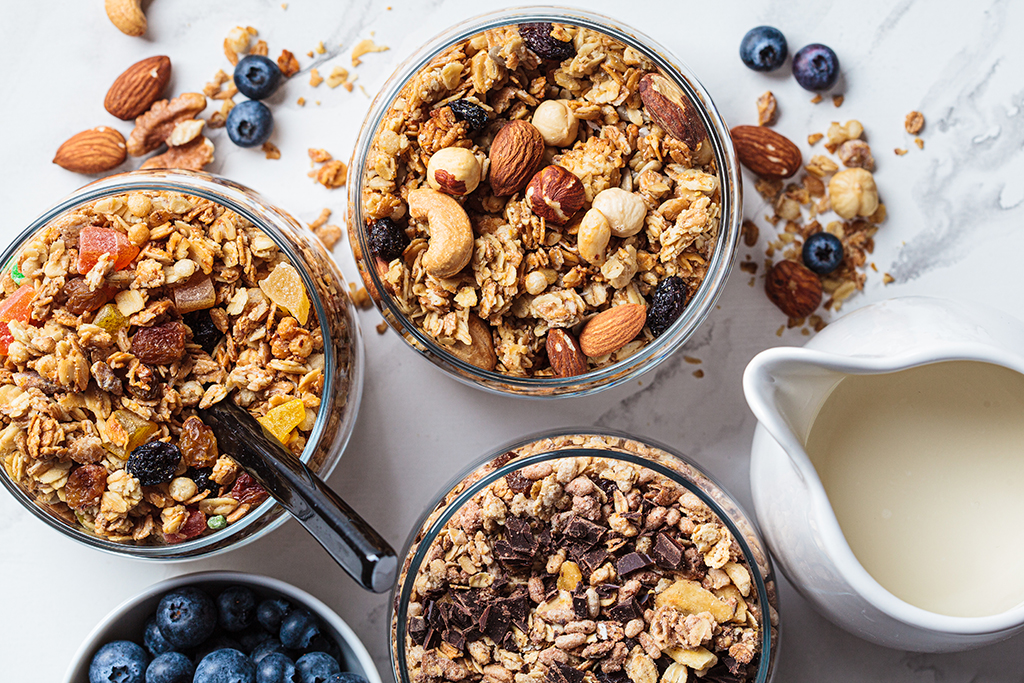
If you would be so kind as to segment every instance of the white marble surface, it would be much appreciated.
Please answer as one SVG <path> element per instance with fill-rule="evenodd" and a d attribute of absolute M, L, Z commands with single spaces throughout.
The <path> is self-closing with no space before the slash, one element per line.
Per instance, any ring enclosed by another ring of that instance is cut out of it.
<path fill-rule="evenodd" d="M 696 71 L 731 124 L 753 122 L 756 96 L 770 87 L 781 101 L 780 131 L 801 142 L 834 119 L 860 118 L 878 159 L 877 179 L 889 211 L 873 259 L 879 270 L 847 308 L 902 294 L 929 294 L 988 303 L 1024 317 L 1020 296 L 1021 204 L 1024 199 L 1024 91 L 1019 78 L 1024 60 L 1024 3 L 866 0 L 858 3 L 798 0 L 699 3 L 688 0 L 629 3 L 596 0 L 588 6 L 631 22 L 668 46 Z M 459 468 L 505 441 L 533 431 L 568 425 L 605 425 L 666 442 L 690 454 L 748 503 L 747 456 L 754 423 L 740 392 L 740 375 L 748 359 L 764 347 L 804 342 L 798 331 L 774 334 L 783 318 L 738 269 L 713 315 L 683 351 L 703 360 L 704 378 L 696 379 L 681 353 L 641 380 L 585 400 L 527 403 L 483 394 L 448 379 L 404 346 L 395 334 L 376 335 L 377 312 L 361 313 L 369 366 L 359 425 L 331 484 L 398 546 L 428 500 Z M 391 0 L 393 9 L 369 0 L 292 0 L 285 12 L 277 0 L 154 0 L 146 3 L 151 27 L 144 40 L 124 37 L 108 23 L 99 1 L 0 2 L 0 91 L 3 95 L 0 183 L 5 206 L 0 241 L 7 242 L 43 209 L 88 180 L 49 163 L 58 144 L 80 129 L 111 124 L 127 135 L 131 127 L 108 116 L 101 106 L 106 87 L 128 64 L 151 54 L 168 54 L 174 63 L 173 91 L 198 90 L 224 62 L 220 42 L 234 24 L 256 26 L 275 54 L 288 47 L 309 67 L 305 53 L 324 40 L 323 74 L 335 63 L 347 66 L 350 47 L 372 33 L 392 51 L 366 57 L 357 82 L 372 94 L 405 55 L 447 24 L 500 4 L 491 0 Z M 81 639 L 108 610 L 146 585 L 171 575 L 213 568 L 249 570 L 288 580 L 327 601 L 356 629 L 386 674 L 386 598 L 360 592 L 294 521 L 244 549 L 208 560 L 182 564 L 148 564 L 97 554 L 49 530 L 6 496 L 0 496 L 0 647 L 5 681 L 58 681 Z M 281 160 L 231 146 L 222 130 L 213 133 L 218 157 L 211 170 L 251 186 L 306 221 L 327 205 L 341 221 L 345 190 L 326 191 L 307 178 L 306 147 L 323 147 L 346 159 L 369 101 L 362 92 L 310 88 L 300 75 L 273 98 Z M 783 645 L 777 680 L 945 682 L 1020 680 L 1024 654 L 1020 638 L 976 652 L 938 656 L 911 654 L 870 646 L 829 625 L 787 585 L 782 586 Z M 836 111 L 829 101 L 815 106 L 785 72 L 764 76 L 744 69 L 736 54 L 744 31 L 762 22 L 780 27 L 794 49 L 813 41 L 832 45 L 843 62 L 846 103 Z M 928 117 L 925 151 L 917 150 L 903 130 L 903 115 L 916 108 Z M 765 209 L 749 182 L 745 215 L 760 218 Z M 342 269 L 351 277 L 355 267 L 344 243 L 336 250 Z M 882 271 L 889 271 L 897 281 L 883 288 Z M 762 260 L 762 247 L 740 251 Z M 893 155 L 894 147 L 911 148 L 903 158 Z"/>

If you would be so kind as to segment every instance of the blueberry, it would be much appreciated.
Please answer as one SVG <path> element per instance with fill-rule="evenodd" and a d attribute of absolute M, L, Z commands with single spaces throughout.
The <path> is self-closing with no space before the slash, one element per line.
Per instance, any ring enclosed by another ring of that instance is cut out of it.
<path fill-rule="evenodd" d="M 194 671 L 194 667 L 191 660 L 183 654 L 176 652 L 168 652 L 158 656 L 150 663 L 145 675 L 145 683 L 192 683 Z"/>
<path fill-rule="evenodd" d="M 145 679 L 145 673 L 149 658 L 145 650 L 135 643 L 123 640 L 110 642 L 101 647 L 92 660 L 89 670 L 89 683 L 143 683 Z"/>
<path fill-rule="evenodd" d="M 802 258 L 805 265 L 814 272 L 820 275 L 824 275 L 833 272 L 842 262 L 844 254 L 843 246 L 839 238 L 827 232 L 819 232 L 810 236 L 806 241 L 802 249 Z"/>
<path fill-rule="evenodd" d="M 129 456 L 126 466 L 128 473 L 137 478 L 141 484 L 145 486 L 154 485 L 170 481 L 174 476 L 181 461 L 182 455 L 179 446 L 161 441 L 151 441 L 135 448 Z"/>
<path fill-rule="evenodd" d="M 778 29 L 768 26 L 758 26 L 747 32 L 741 42 L 740 47 L 740 57 L 744 64 L 752 70 L 764 72 L 773 71 L 781 67 L 785 61 L 788 54 L 788 47 L 785 37 Z"/>
<path fill-rule="evenodd" d="M 670 276 L 659 283 L 652 296 L 651 305 L 647 318 L 647 326 L 654 337 L 658 337 L 673 324 L 685 308 L 688 295 L 688 290 L 684 281 L 676 276 Z"/>
<path fill-rule="evenodd" d="M 334 658 L 322 652 L 313 652 L 304 655 L 297 660 L 295 666 L 298 683 L 324 683 L 329 677 L 340 672 L 340 666 Z"/>
<path fill-rule="evenodd" d="M 310 642 L 305 648 L 305 653 L 316 652 L 326 653 L 335 659 L 341 661 L 342 655 L 340 650 L 334 640 L 322 633 L 320 633 L 312 638 Z"/>
<path fill-rule="evenodd" d="M 369 227 L 369 242 L 371 250 L 374 254 L 385 261 L 389 262 L 402 256 L 404 249 L 409 245 L 410 241 L 404 230 L 390 218 L 382 218 L 371 223 Z"/>
<path fill-rule="evenodd" d="M 358 674 L 350 672 L 343 672 L 335 674 L 326 680 L 325 683 L 368 683 L 366 678 Z"/>
<path fill-rule="evenodd" d="M 266 656 L 277 653 L 283 654 L 287 654 L 286 649 L 279 639 L 272 637 L 260 643 L 253 648 L 250 654 L 250 658 L 254 662 L 258 663 Z"/>
<path fill-rule="evenodd" d="M 232 586 L 221 593 L 217 599 L 220 626 L 229 632 L 240 632 L 255 623 L 257 600 L 252 590 L 244 586 Z"/>
<path fill-rule="evenodd" d="M 292 610 L 292 606 L 287 600 L 279 599 L 268 599 L 263 601 L 258 605 L 257 612 L 257 621 L 266 629 L 271 632 L 277 632 L 280 627 L 282 619 Z"/>
<path fill-rule="evenodd" d="M 193 661 L 197 664 L 209 654 L 217 650 L 230 649 L 243 651 L 243 647 L 237 640 L 225 635 L 219 634 L 214 636 L 202 644 L 193 654 Z"/>
<path fill-rule="evenodd" d="M 202 659 L 196 669 L 193 683 L 255 683 L 255 665 L 240 651 L 233 649 L 220 649 L 212 652 Z"/>
<path fill-rule="evenodd" d="M 835 84 L 839 77 L 840 67 L 838 58 L 832 49 L 822 44 L 810 44 L 799 50 L 794 56 L 792 66 L 793 74 L 798 83 L 805 89 L 811 91 L 827 90 Z"/>
<path fill-rule="evenodd" d="M 274 636 L 257 623 L 254 623 L 237 634 L 237 639 L 244 652 L 251 653 L 259 644 L 274 637 Z"/>
<path fill-rule="evenodd" d="M 172 651 L 176 648 L 167 640 L 160 631 L 157 625 L 155 616 L 151 616 L 145 624 L 143 641 L 146 648 L 153 656 Z"/>
<path fill-rule="evenodd" d="M 296 609 L 287 615 L 282 621 L 279 634 L 281 642 L 288 648 L 301 649 L 308 647 L 315 637 L 320 634 L 320 628 L 316 617 L 309 611 L 305 609 Z"/>
<path fill-rule="evenodd" d="M 181 648 L 196 647 L 212 635 L 217 623 L 217 610 L 214 602 L 205 592 L 193 587 L 184 587 L 166 594 L 159 603 L 156 614 L 156 623 L 164 637 L 175 646 Z"/>
<path fill-rule="evenodd" d="M 262 100 L 273 94 L 279 85 L 282 75 L 280 70 L 276 63 L 265 56 L 259 55 L 248 55 L 239 61 L 234 70 L 234 82 L 239 92 L 252 100 Z"/>
<path fill-rule="evenodd" d="M 295 663 L 290 658 L 283 654 L 275 653 L 262 658 L 256 665 L 256 683 L 297 683 Z"/>
<path fill-rule="evenodd" d="M 261 145 L 269 139 L 273 129 L 273 119 L 270 109 L 262 103 L 254 100 L 246 100 L 235 106 L 228 115 L 226 125 L 228 135 L 232 142 L 241 147 L 252 147 Z"/>

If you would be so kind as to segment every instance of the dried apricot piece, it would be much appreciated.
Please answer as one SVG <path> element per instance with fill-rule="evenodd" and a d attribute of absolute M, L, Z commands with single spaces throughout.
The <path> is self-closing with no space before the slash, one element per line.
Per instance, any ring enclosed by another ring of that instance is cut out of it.
<path fill-rule="evenodd" d="M 305 325 L 308 319 L 310 304 L 299 274 L 295 268 L 288 263 L 280 262 L 266 279 L 258 281 L 259 287 L 274 303 L 285 309 L 298 320 L 301 325 Z"/>
<path fill-rule="evenodd" d="M 259 423 L 276 438 L 283 443 L 294 428 L 302 422 L 305 416 L 305 408 L 302 399 L 293 399 L 271 409 L 262 417 L 258 418 Z"/>
<path fill-rule="evenodd" d="M 172 321 L 161 325 L 140 329 L 132 339 L 131 352 L 143 363 L 151 365 L 167 365 L 180 359 L 184 353 L 187 329 L 181 322 Z"/>
<path fill-rule="evenodd" d="M 114 335 L 127 324 L 127 319 L 119 310 L 116 305 L 107 303 L 99 310 L 94 318 L 93 323 Z"/>
<path fill-rule="evenodd" d="M 211 428 L 203 423 L 199 417 L 191 416 L 183 422 L 179 443 L 186 466 L 202 468 L 213 466 L 218 456 L 218 450 L 216 438 Z"/>
<path fill-rule="evenodd" d="M 26 282 L 7 298 L 0 302 L 0 353 L 7 355 L 10 344 L 15 340 L 8 327 L 7 322 L 14 320 L 25 322 L 31 322 L 31 306 L 34 296 L 34 285 L 30 282 Z"/>
<path fill-rule="evenodd" d="M 154 434 L 158 431 L 158 424 L 146 419 L 129 410 L 120 409 L 113 412 L 107 422 L 107 429 L 112 441 L 117 445 L 124 448 L 125 453 L 130 453 L 140 445 L 144 443 Z"/>
<path fill-rule="evenodd" d="M 85 275 L 94 267 L 103 254 L 109 254 L 113 258 L 114 270 L 120 270 L 126 267 L 139 253 L 139 249 L 130 242 L 126 234 L 111 228 L 103 228 L 95 226 L 89 226 L 82 229 L 79 235 L 79 254 L 77 267 L 79 274 Z"/>

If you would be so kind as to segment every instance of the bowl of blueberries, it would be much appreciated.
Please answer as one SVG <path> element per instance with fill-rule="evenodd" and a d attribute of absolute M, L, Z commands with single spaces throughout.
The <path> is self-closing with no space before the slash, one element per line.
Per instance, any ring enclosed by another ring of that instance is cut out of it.
<path fill-rule="evenodd" d="M 64 683 L 382 683 L 371 657 L 350 627 L 322 602 L 298 588 L 269 577 L 230 571 L 216 571 L 184 575 L 155 584 L 117 607 L 94 628 L 71 661 Z"/>

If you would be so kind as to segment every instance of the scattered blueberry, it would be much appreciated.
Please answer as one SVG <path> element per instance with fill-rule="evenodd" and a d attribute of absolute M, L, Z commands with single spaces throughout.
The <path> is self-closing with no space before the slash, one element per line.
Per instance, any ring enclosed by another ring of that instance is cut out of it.
<path fill-rule="evenodd" d="M 657 337 L 670 327 L 681 314 L 686 306 L 688 292 L 685 282 L 677 276 L 670 276 L 659 283 L 652 296 L 651 306 L 648 314 L 646 323 L 653 336 Z"/>
<path fill-rule="evenodd" d="M 168 652 L 173 651 L 176 647 L 168 641 L 160 631 L 156 623 L 155 616 L 151 616 L 147 621 L 144 628 L 143 642 L 147 650 L 154 656 Z"/>
<path fill-rule="evenodd" d="M 799 50 L 794 56 L 792 66 L 793 74 L 798 83 L 805 89 L 811 91 L 827 90 L 835 84 L 839 77 L 840 67 L 838 58 L 832 49 L 822 44 L 810 44 Z"/>
<path fill-rule="evenodd" d="M 251 653 L 260 643 L 275 637 L 256 622 L 248 627 L 237 634 L 237 638 L 244 652 Z"/>
<path fill-rule="evenodd" d="M 164 637 L 176 647 L 185 648 L 197 646 L 211 636 L 217 624 L 217 611 L 215 603 L 205 592 L 193 587 L 184 587 L 170 592 L 161 599 L 156 612 L 156 623 Z"/>
<path fill-rule="evenodd" d="M 368 683 L 367 679 L 359 674 L 348 672 L 334 674 L 334 675 L 327 679 L 325 683 Z"/>
<path fill-rule="evenodd" d="M 389 218 L 382 218 L 371 223 L 369 227 L 369 242 L 372 252 L 377 256 L 385 261 L 389 262 L 401 256 L 405 248 L 409 245 L 410 241 L 404 230 Z"/>
<path fill-rule="evenodd" d="M 280 652 L 264 656 L 256 665 L 256 683 L 296 683 L 298 680 L 296 676 L 296 664 L 288 657 Z"/>
<path fill-rule="evenodd" d="M 255 665 L 240 651 L 233 649 L 221 649 L 212 652 L 202 659 L 196 669 L 193 683 L 255 683 Z"/>
<path fill-rule="evenodd" d="M 224 336 L 213 322 L 207 309 L 203 309 L 185 315 L 183 319 L 186 325 L 191 329 L 193 336 L 193 341 L 201 346 L 207 353 L 212 355 L 217 344 Z"/>
<path fill-rule="evenodd" d="M 479 131 L 487 125 L 489 118 L 486 111 L 478 105 L 464 100 L 454 100 L 448 104 L 456 119 L 467 123 L 472 132 Z"/>
<path fill-rule="evenodd" d="M 248 100 L 240 103 L 234 107 L 228 115 L 226 125 L 228 135 L 232 142 L 241 147 L 252 147 L 261 145 L 269 139 L 273 129 L 273 118 L 270 109 L 261 102 L 254 100 Z"/>
<path fill-rule="evenodd" d="M 554 26 L 550 23 L 525 23 L 518 26 L 520 35 L 528 48 L 532 50 L 535 54 L 543 59 L 562 61 L 574 57 L 576 53 L 572 42 L 556 40 L 551 34 Z"/>
<path fill-rule="evenodd" d="M 176 652 L 167 652 L 156 657 L 148 666 L 145 676 L 145 683 L 193 683 L 194 667 L 191 660 L 183 654 Z"/>
<path fill-rule="evenodd" d="M 747 32 L 741 42 L 740 47 L 740 57 L 744 64 L 752 70 L 764 72 L 773 71 L 781 67 L 785 61 L 788 54 L 788 47 L 785 37 L 778 29 L 768 26 L 758 26 Z"/>
<path fill-rule="evenodd" d="M 145 486 L 158 484 L 170 481 L 173 477 L 181 461 L 181 451 L 177 445 L 159 441 L 151 441 L 135 448 L 129 456 L 126 466 L 126 470 L 139 480 L 140 484 Z"/>
<path fill-rule="evenodd" d="M 243 630 L 255 623 L 257 600 L 252 590 L 244 586 L 232 586 L 222 592 L 217 599 L 220 626 L 230 632 L 238 632 Z"/>
<path fill-rule="evenodd" d="M 280 629 L 280 640 L 287 647 L 294 649 L 305 649 L 320 632 L 319 624 L 315 616 L 309 611 L 305 609 L 296 609 L 287 615 L 282 621 Z"/>
<path fill-rule="evenodd" d="M 268 599 L 263 601 L 258 605 L 257 612 L 257 621 L 267 630 L 271 632 L 278 632 L 282 620 L 292 609 L 291 603 L 283 599 Z"/>
<path fill-rule="evenodd" d="M 248 55 L 239 61 L 234 70 L 233 80 L 239 92 L 252 100 L 261 100 L 267 98 L 275 92 L 281 80 L 282 74 L 277 64 L 266 56 L 258 55 Z"/>
<path fill-rule="evenodd" d="M 266 656 L 277 653 L 283 654 L 287 654 L 287 650 L 278 638 L 273 637 L 260 643 L 254 647 L 250 654 L 250 658 L 257 663 L 261 661 Z"/>
<path fill-rule="evenodd" d="M 144 683 L 145 673 L 149 658 L 145 650 L 140 646 L 133 642 L 121 640 L 105 644 L 92 659 L 89 670 L 89 683 Z"/>
<path fill-rule="evenodd" d="M 806 241 L 802 249 L 802 258 L 805 265 L 814 272 L 820 275 L 824 275 L 832 272 L 842 263 L 844 252 L 841 240 L 833 234 L 825 232 L 819 232 L 810 236 Z"/>
<path fill-rule="evenodd" d="M 312 652 L 304 655 L 295 662 L 298 683 L 324 683 L 331 676 L 341 672 L 339 664 L 334 658 L 322 652 Z"/>

